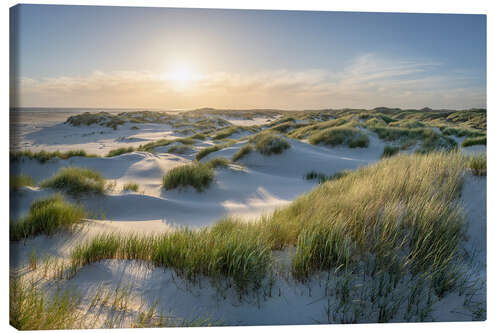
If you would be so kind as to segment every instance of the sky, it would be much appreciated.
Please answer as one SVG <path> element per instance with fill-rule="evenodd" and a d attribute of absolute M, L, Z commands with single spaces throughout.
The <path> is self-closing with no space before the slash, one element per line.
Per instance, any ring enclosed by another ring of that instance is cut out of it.
<path fill-rule="evenodd" d="M 20 5 L 10 8 L 11 107 L 76 107 L 190 109 L 204 107 L 243 109 L 248 108 L 309 109 L 334 108 L 370 108 L 381 106 L 408 108 L 424 107 L 458 109 L 486 107 L 486 15 L 377 13 L 239 10 L 85 6 Z"/>

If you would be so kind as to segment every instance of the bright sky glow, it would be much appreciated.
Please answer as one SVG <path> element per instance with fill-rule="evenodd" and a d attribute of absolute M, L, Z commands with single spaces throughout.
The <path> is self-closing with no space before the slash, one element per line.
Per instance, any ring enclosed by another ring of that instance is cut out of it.
<path fill-rule="evenodd" d="M 406 108 L 455 108 L 486 107 L 486 16 L 480 15 L 397 14 L 373 13 L 266 11 L 74 6 L 19 5 L 11 9 L 12 106 L 71 107 L 135 107 L 172 109 L 205 107 L 228 108 L 275 108 L 288 109 L 392 106 Z"/>

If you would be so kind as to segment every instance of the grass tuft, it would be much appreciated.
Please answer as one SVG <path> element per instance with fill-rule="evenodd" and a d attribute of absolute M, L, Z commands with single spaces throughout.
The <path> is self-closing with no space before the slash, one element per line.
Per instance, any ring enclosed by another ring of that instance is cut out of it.
<path fill-rule="evenodd" d="M 486 155 L 484 152 L 483 154 L 479 154 L 469 157 L 469 167 L 474 175 L 481 176 L 486 176 L 487 170 L 487 162 Z"/>
<path fill-rule="evenodd" d="M 168 190 L 180 187 L 192 186 L 198 191 L 202 191 L 209 186 L 214 179 L 215 175 L 214 174 L 213 168 L 206 164 L 197 162 L 197 163 L 179 166 L 168 171 L 163 178 L 163 187 Z"/>
<path fill-rule="evenodd" d="M 462 147 L 465 147 L 477 145 L 486 145 L 487 143 L 486 135 L 482 137 L 470 138 L 465 139 L 462 143 Z"/>
<path fill-rule="evenodd" d="M 369 139 L 367 135 L 363 134 L 359 129 L 351 127 L 343 126 L 331 128 L 320 131 L 314 134 L 309 137 L 309 142 L 315 145 L 320 144 L 324 144 L 332 146 L 342 145 L 346 145 L 352 148 L 358 147 L 363 148 L 368 147 L 369 143 Z"/>
<path fill-rule="evenodd" d="M 396 146 L 390 146 L 388 145 L 384 147 L 384 150 L 382 154 L 382 158 L 390 157 L 395 155 L 400 151 L 400 147 Z"/>
<path fill-rule="evenodd" d="M 54 158 L 67 159 L 73 157 L 98 157 L 98 155 L 92 154 L 88 154 L 83 150 L 72 150 L 64 152 L 57 151 L 53 152 L 48 152 L 43 150 L 35 152 L 28 150 L 24 150 L 22 151 L 18 151 L 10 152 L 10 162 L 18 162 L 25 158 L 34 159 L 43 164 L 44 163 Z"/>
<path fill-rule="evenodd" d="M 248 154 L 252 151 L 253 151 L 253 146 L 250 144 L 246 144 L 240 148 L 232 157 L 232 161 L 235 162 L 239 160 Z"/>
<path fill-rule="evenodd" d="M 129 147 L 125 148 L 126 147 L 121 147 L 123 148 L 120 148 L 109 151 L 106 157 L 111 157 L 120 155 L 128 153 L 134 152 L 135 149 L 133 147 Z"/>
<path fill-rule="evenodd" d="M 11 222 L 10 229 L 10 240 L 17 241 L 26 238 L 35 236 L 40 234 L 51 235 L 62 229 L 70 229 L 81 222 L 87 215 L 86 211 L 82 207 L 66 202 L 62 196 L 58 194 L 47 198 L 37 200 L 32 203 L 27 216 L 16 222 Z"/>
<path fill-rule="evenodd" d="M 34 186 L 35 184 L 31 176 L 21 174 L 17 175 L 11 175 L 10 178 L 10 191 L 16 191 L 24 187 L 29 186 Z"/>
<path fill-rule="evenodd" d="M 136 183 L 127 183 L 123 185 L 123 191 L 129 191 L 138 192 L 139 190 L 139 185 Z"/>
<path fill-rule="evenodd" d="M 249 141 L 254 144 L 257 151 L 264 155 L 280 154 L 287 149 L 291 147 L 287 140 L 280 136 L 270 132 L 263 132 L 253 136 Z"/>
<path fill-rule="evenodd" d="M 212 159 L 205 163 L 207 165 L 212 169 L 220 167 L 227 167 L 230 163 L 231 162 L 227 159 L 222 157 L 217 157 L 213 159 Z"/>
<path fill-rule="evenodd" d="M 50 188 L 56 190 L 63 191 L 71 195 L 94 194 L 103 194 L 105 190 L 105 180 L 98 172 L 89 169 L 74 167 L 66 167 L 61 169 L 57 174 L 41 183 L 41 188 Z"/>

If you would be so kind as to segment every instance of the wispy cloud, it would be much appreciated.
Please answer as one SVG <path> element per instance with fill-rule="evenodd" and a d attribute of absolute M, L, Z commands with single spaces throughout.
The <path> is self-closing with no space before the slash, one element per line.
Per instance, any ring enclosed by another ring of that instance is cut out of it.
<path fill-rule="evenodd" d="M 217 72 L 200 76 L 198 80 L 183 88 L 158 73 L 130 71 L 103 72 L 97 71 L 87 76 L 79 77 L 56 77 L 37 80 L 30 78 L 22 78 L 14 87 L 12 94 L 14 104 L 29 106 L 135 107 L 190 108 L 205 106 L 234 108 L 265 107 L 294 109 L 335 107 L 357 107 L 366 108 L 383 105 L 403 107 L 418 107 L 428 106 L 438 108 L 444 107 L 453 108 L 484 107 L 486 103 L 486 87 L 478 83 L 473 74 L 465 72 L 456 72 L 444 73 L 441 64 L 432 62 L 385 59 L 371 53 L 354 59 L 351 64 L 339 71 L 331 71 L 316 69 L 296 71 L 284 70 L 275 70 L 252 73 L 239 73 Z"/>

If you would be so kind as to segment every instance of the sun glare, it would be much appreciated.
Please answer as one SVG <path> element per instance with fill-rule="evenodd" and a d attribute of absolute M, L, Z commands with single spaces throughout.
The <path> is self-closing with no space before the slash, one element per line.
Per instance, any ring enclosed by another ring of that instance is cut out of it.
<path fill-rule="evenodd" d="M 200 79 L 201 77 L 200 75 L 192 71 L 189 67 L 183 66 L 175 66 L 169 71 L 164 74 L 163 77 L 164 80 L 170 82 L 177 88 L 185 89 L 192 85 L 192 83 Z"/>

